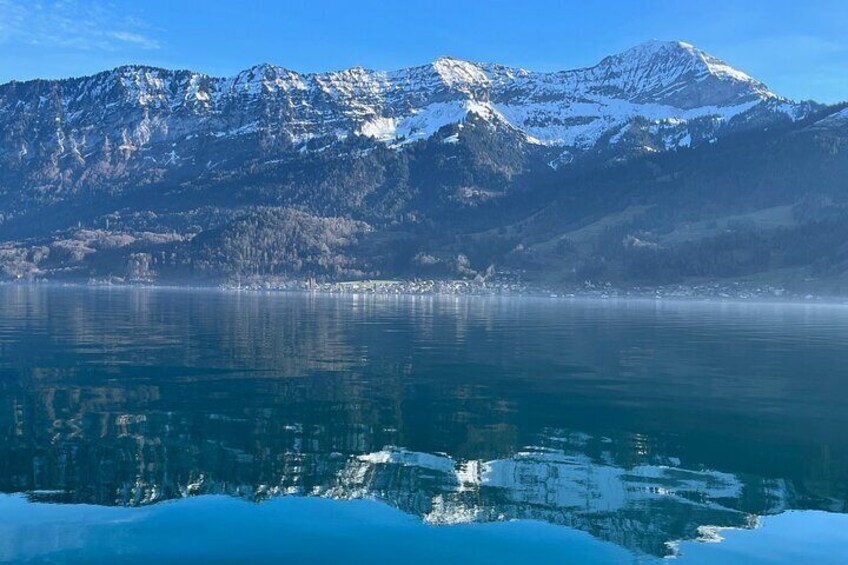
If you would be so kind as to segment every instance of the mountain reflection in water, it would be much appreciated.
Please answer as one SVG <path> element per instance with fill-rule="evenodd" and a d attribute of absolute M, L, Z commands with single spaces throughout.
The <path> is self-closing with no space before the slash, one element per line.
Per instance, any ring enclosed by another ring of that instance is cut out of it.
<path fill-rule="evenodd" d="M 818 306 L 555 301 L 526 299 L 345 297 L 135 289 L 94 289 L 2 286 L 0 292 L 0 490 L 40 502 L 135 506 L 202 494 L 227 494 L 256 501 L 287 494 L 343 499 L 376 498 L 434 525 L 528 519 L 576 528 L 641 554 L 669 555 L 679 540 L 709 538 L 717 528 L 751 528 L 759 517 L 798 508 L 845 512 L 848 498 L 848 308 Z"/>

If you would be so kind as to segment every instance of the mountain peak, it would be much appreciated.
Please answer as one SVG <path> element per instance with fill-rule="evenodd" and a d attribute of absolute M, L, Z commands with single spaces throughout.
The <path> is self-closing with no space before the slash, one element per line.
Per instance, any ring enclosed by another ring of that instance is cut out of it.
<path fill-rule="evenodd" d="M 596 73 L 633 96 L 632 100 L 661 102 L 682 108 L 692 108 L 702 106 L 732 106 L 760 100 L 779 98 L 762 83 L 714 56 L 686 42 L 651 40 L 614 55 L 606 57 L 593 69 Z"/>
<path fill-rule="evenodd" d="M 642 51 L 660 52 L 677 51 L 690 52 L 698 50 L 690 43 L 678 40 L 665 40 L 651 39 L 636 45 L 626 50 L 625 52 Z"/>
<path fill-rule="evenodd" d="M 435 71 L 448 86 L 467 85 L 480 85 L 489 83 L 489 78 L 481 65 L 465 60 L 446 56 L 442 56 L 435 60 L 431 65 Z"/>
<path fill-rule="evenodd" d="M 238 73 L 237 77 L 275 77 L 280 74 L 288 74 L 294 71 L 269 63 L 260 63 L 251 66 Z"/>
<path fill-rule="evenodd" d="M 724 61 L 684 41 L 672 41 L 650 40 L 627 50 L 620 54 L 621 57 L 633 58 L 640 61 L 662 58 L 670 59 L 678 64 L 691 66 L 711 75 L 724 80 L 734 80 L 742 82 L 761 84 L 746 73 L 731 66 Z"/>

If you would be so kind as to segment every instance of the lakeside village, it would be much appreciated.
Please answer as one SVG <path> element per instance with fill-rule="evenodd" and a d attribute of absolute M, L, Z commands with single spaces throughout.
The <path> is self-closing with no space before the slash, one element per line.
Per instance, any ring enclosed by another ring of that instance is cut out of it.
<path fill-rule="evenodd" d="M 238 277 L 220 283 L 194 284 L 177 281 L 165 281 L 148 278 L 128 278 L 116 277 L 94 278 L 76 283 L 46 278 L 6 281 L 0 284 L 38 284 L 109 287 L 217 288 L 234 292 L 308 292 L 322 294 L 421 296 L 430 295 L 465 296 L 523 296 L 562 299 L 578 298 L 605 299 L 749 300 L 756 301 L 848 303 L 843 297 L 793 290 L 775 284 L 753 281 L 710 281 L 686 284 L 620 287 L 610 282 L 585 281 L 579 284 L 548 286 L 523 281 L 520 273 L 499 273 L 494 277 L 469 279 L 369 279 L 345 281 L 323 281 L 312 278 L 275 277 L 266 275 Z"/>
<path fill-rule="evenodd" d="M 792 293 L 781 287 L 740 281 L 669 285 L 658 287 L 640 287 L 618 288 L 609 282 L 601 283 L 586 281 L 581 285 L 572 285 L 565 287 L 547 288 L 526 283 L 515 277 L 480 280 L 457 279 L 367 280 L 324 282 L 313 279 L 294 279 L 267 277 L 249 277 L 227 282 L 220 286 L 225 289 L 236 291 L 294 291 L 336 294 L 399 295 L 461 295 L 484 296 L 529 296 L 559 298 L 592 298 L 603 299 L 626 298 L 647 298 L 741 300 L 821 300 L 817 295 Z"/>

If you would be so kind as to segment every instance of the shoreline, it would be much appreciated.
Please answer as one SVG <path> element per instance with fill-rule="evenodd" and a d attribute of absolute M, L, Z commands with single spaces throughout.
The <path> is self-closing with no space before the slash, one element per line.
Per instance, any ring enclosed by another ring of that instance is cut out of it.
<path fill-rule="evenodd" d="M 790 305 L 848 306 L 848 297 L 833 297 L 786 292 L 778 295 L 763 292 L 756 293 L 742 287 L 741 283 L 705 285 L 675 285 L 670 287 L 618 288 L 607 286 L 592 288 L 575 288 L 552 290 L 523 284 L 520 288 L 506 288 L 498 284 L 440 280 L 410 281 L 353 281 L 316 283 L 310 288 L 308 281 L 290 281 L 285 285 L 275 285 L 268 282 L 253 282 L 241 285 L 229 283 L 207 284 L 184 284 L 144 282 L 30 280 L 26 281 L 0 281 L 0 287 L 54 287 L 58 288 L 183 291 L 187 292 L 210 291 L 253 294 L 308 294 L 324 296 L 379 297 L 422 297 L 445 298 L 449 297 L 504 298 L 522 298 L 561 301 L 580 300 L 614 302 L 679 302 Z M 732 294 L 726 292 L 726 286 L 735 286 L 739 292 Z M 721 292 L 697 293 L 704 288 Z"/>

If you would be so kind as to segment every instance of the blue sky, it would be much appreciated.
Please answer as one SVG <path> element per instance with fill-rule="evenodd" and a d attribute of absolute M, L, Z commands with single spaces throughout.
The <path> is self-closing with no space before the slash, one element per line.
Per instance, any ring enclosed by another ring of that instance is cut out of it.
<path fill-rule="evenodd" d="M 688 41 L 767 83 L 775 91 L 788 97 L 834 102 L 848 99 L 848 0 L 692 0 L 475 1 L 457 0 L 356 1 L 188 0 L 0 0 L 0 82 L 40 77 L 51 78 L 89 74 L 126 63 L 142 63 L 174 68 L 188 68 L 216 75 L 228 75 L 263 61 L 302 71 L 333 70 L 357 65 L 384 70 L 427 62 L 441 55 L 520 66 L 536 70 L 556 70 L 592 65 L 604 56 L 649 39 L 678 39 Z"/>

